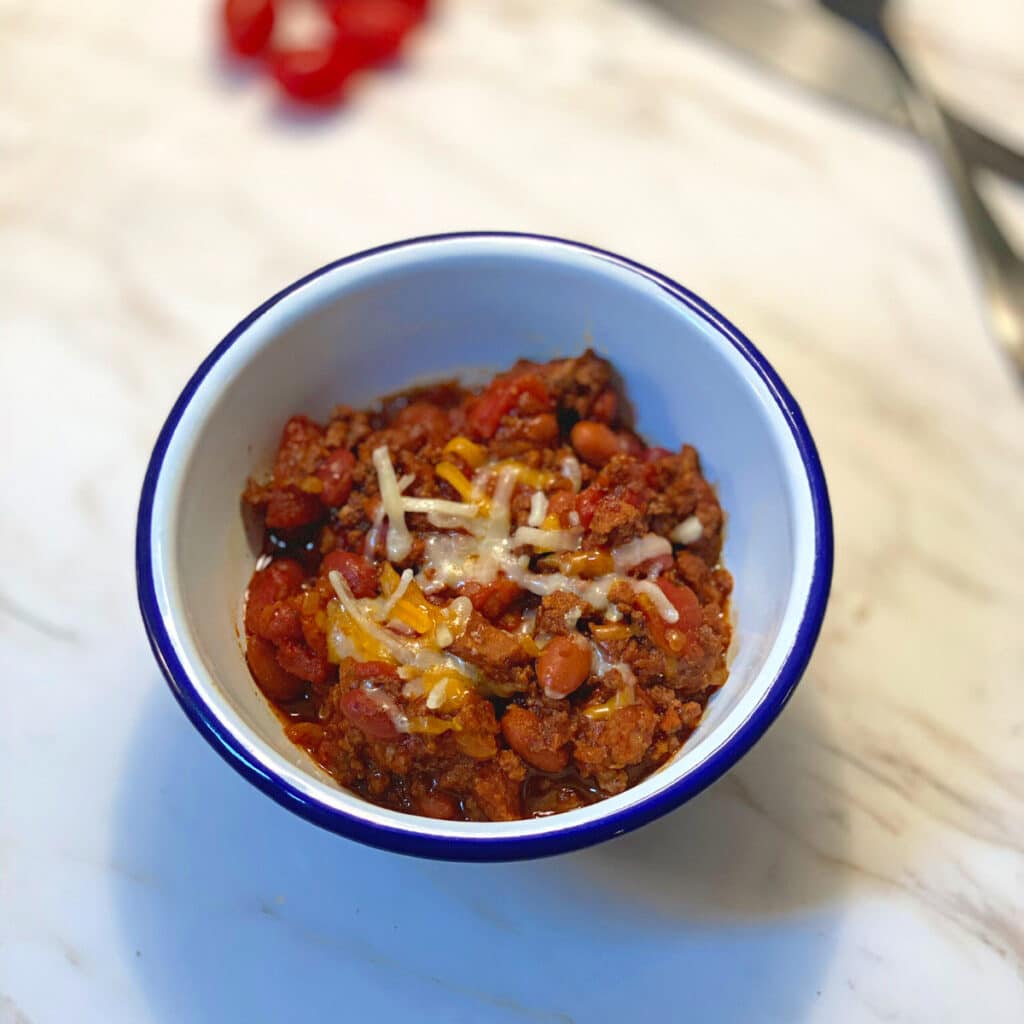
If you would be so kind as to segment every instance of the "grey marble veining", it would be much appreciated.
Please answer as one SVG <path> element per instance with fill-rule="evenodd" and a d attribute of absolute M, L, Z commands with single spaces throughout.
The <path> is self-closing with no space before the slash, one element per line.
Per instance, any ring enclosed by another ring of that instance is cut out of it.
<path fill-rule="evenodd" d="M 222 68 L 211 51 L 210 5 L 0 0 L 0 536 L 0 639 L 5 727 L 0 733 L 0 1023 L 281 1020 L 298 1004 L 312 1017 L 518 1022 L 621 1021 L 643 1013 L 661 1020 L 1019 1022 L 1024 1012 L 1024 404 L 985 330 L 956 221 L 931 162 L 912 141 L 838 112 L 747 68 L 626 0 L 451 0 L 399 69 L 367 81 L 344 113 L 325 119 L 295 117 L 278 106 L 264 82 Z M 806 679 L 781 720 L 734 772 L 677 814 L 606 846 L 543 863 L 480 867 L 411 862 L 348 844 L 292 818 L 234 776 L 193 732 L 160 681 L 136 612 L 130 552 L 138 485 L 156 430 L 189 372 L 236 319 L 285 282 L 338 255 L 396 237 L 468 227 L 523 229 L 580 237 L 660 267 L 723 309 L 761 345 L 800 399 L 819 443 L 832 491 L 837 531 L 836 576 L 829 616 Z M 902 4 L 903 29 L 942 87 L 1001 126 L 1021 124 L 1024 20 L 1010 0 L 960 3 Z M 1004 205 L 1022 235 L 1024 204 L 1012 189 Z"/>

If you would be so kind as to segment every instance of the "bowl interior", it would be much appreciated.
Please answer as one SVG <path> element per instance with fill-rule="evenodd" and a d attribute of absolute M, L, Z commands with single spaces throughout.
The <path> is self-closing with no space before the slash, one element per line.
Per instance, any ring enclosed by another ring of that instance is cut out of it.
<path fill-rule="evenodd" d="M 711 322 L 637 270 L 588 251 L 527 239 L 464 238 L 388 250 L 334 268 L 294 290 L 251 322 L 200 381 L 171 438 L 154 496 L 152 553 L 158 605 L 178 657 L 219 729 L 232 735 L 254 762 L 323 804 L 380 824 L 445 836 L 520 836 L 568 829 L 644 800 L 709 761 L 762 703 L 794 641 L 811 585 L 815 536 L 811 492 L 791 429 L 766 383 Z M 674 761 L 632 790 L 589 808 L 534 821 L 487 825 L 437 822 L 382 810 L 341 789 L 290 744 L 248 674 L 237 636 L 240 600 L 257 557 L 242 521 L 239 496 L 248 475 L 269 466 L 284 419 L 298 411 L 322 418 L 338 402 L 358 405 L 419 380 L 501 369 L 520 357 L 545 359 L 579 352 L 590 344 L 619 368 L 637 414 L 638 429 L 651 441 L 673 448 L 685 441 L 696 445 L 728 516 L 724 559 L 736 582 L 733 606 L 736 631 L 729 681 L 710 704 L 702 725 Z"/>

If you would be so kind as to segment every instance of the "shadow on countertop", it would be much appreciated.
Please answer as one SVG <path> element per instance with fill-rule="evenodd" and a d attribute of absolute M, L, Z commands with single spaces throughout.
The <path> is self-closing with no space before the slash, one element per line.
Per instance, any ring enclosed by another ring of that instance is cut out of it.
<path fill-rule="evenodd" d="M 420 861 L 373 850 L 323 832 L 283 810 L 233 773 L 193 730 L 156 678 L 123 773 L 112 839 L 112 901 L 120 922 L 126 959 L 134 962 L 155 1022 L 274 1022 L 299 1018 L 490 1022 L 617 1022 L 637 1016 L 708 1021 L 797 1021 L 812 1005 L 823 984 L 843 909 L 841 862 L 848 833 L 835 780 L 826 779 L 806 736 L 821 729 L 810 678 L 780 721 L 735 772 L 679 811 L 629 836 L 587 851 L 549 860 L 495 865 L 464 865 Z"/>

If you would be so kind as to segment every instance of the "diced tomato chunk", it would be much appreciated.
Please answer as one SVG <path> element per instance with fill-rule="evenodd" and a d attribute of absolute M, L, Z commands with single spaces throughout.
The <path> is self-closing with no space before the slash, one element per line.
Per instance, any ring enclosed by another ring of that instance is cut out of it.
<path fill-rule="evenodd" d="M 549 392 L 541 379 L 534 373 L 523 373 L 513 377 L 503 377 L 496 379 L 472 405 L 468 411 L 467 422 L 472 432 L 481 439 L 488 440 L 494 436 L 503 417 L 518 404 L 521 396 L 530 395 L 544 411 L 552 408 L 552 401 Z"/>
<path fill-rule="evenodd" d="M 675 584 L 665 579 L 658 579 L 657 585 L 679 614 L 679 619 L 676 628 L 687 631 L 692 631 L 698 628 L 703 622 L 703 617 L 699 601 L 695 593 L 688 586 Z"/>
<path fill-rule="evenodd" d="M 598 487 L 591 486 L 579 493 L 576 498 L 575 507 L 581 523 L 584 529 L 588 529 L 593 519 L 597 506 L 605 496 L 606 492 Z"/>
<path fill-rule="evenodd" d="M 367 598 L 376 596 L 378 591 L 378 572 L 366 558 L 348 551 L 336 550 L 327 554 L 322 560 L 319 571 L 321 576 L 326 576 L 332 571 L 338 571 L 346 581 L 354 596 L 358 598 Z"/>

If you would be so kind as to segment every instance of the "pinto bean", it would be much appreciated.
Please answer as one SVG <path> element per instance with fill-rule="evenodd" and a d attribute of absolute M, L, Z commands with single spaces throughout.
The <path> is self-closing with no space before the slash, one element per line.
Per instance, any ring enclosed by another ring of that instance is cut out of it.
<path fill-rule="evenodd" d="M 265 520 L 267 526 L 274 529 L 294 529 L 308 525 L 320 519 L 324 513 L 323 506 L 317 495 L 311 494 L 292 486 L 274 489 L 270 494 L 266 509 Z"/>
<path fill-rule="evenodd" d="M 251 671 L 258 685 L 265 695 L 272 700 L 280 702 L 295 700 L 303 694 L 306 688 L 304 681 L 281 666 L 276 659 L 274 646 L 258 636 L 250 636 L 247 643 L 246 658 Z"/>
<path fill-rule="evenodd" d="M 501 726 L 502 733 L 511 748 L 528 763 L 543 771 L 556 772 L 565 768 L 569 759 L 568 745 L 563 744 L 552 745 L 551 738 L 545 735 L 539 716 L 534 712 L 516 705 L 511 705 L 502 717 Z"/>
<path fill-rule="evenodd" d="M 577 690 L 586 680 L 590 673 L 590 654 L 585 642 L 581 638 L 569 636 L 557 636 L 547 644 L 536 662 L 536 670 L 538 681 L 542 687 L 546 696 L 553 698 L 564 698 Z"/>
<path fill-rule="evenodd" d="M 372 739 L 391 741 L 398 739 L 400 734 L 393 720 L 386 703 L 376 691 L 356 688 L 346 692 L 340 699 L 339 706 L 348 721 Z"/>
<path fill-rule="evenodd" d="M 277 647 L 276 657 L 278 664 L 289 673 L 309 682 L 321 684 L 327 680 L 330 670 L 330 665 L 325 655 L 313 650 L 302 641 L 294 640 L 286 640 Z"/>
<path fill-rule="evenodd" d="M 570 440 L 573 447 L 584 461 L 595 467 L 601 468 L 615 455 L 623 452 L 623 446 L 618 435 L 605 424 L 590 420 L 582 420 L 574 425 L 570 434 Z"/>
<path fill-rule="evenodd" d="M 335 507 L 343 505 L 348 499 L 353 486 L 353 472 L 355 465 L 355 458 L 347 448 L 338 448 L 327 457 L 318 469 L 316 475 L 323 483 L 323 489 L 319 497 L 325 505 Z"/>
<path fill-rule="evenodd" d="M 320 566 L 320 575 L 325 577 L 332 571 L 338 571 L 346 581 L 354 596 L 358 598 L 367 598 L 376 596 L 378 591 L 378 572 L 364 556 L 341 550 L 335 550 L 324 556 Z"/>
<path fill-rule="evenodd" d="M 305 572 L 300 563 L 291 559 L 277 559 L 261 570 L 255 572 L 249 583 L 245 614 L 245 629 L 248 634 L 258 633 L 262 615 L 267 607 L 298 592 L 305 577 Z"/>

